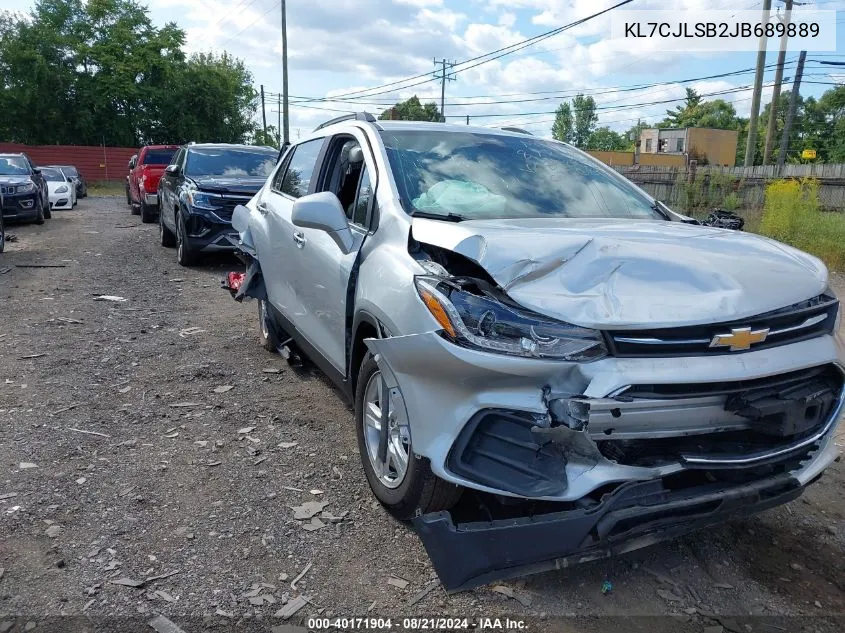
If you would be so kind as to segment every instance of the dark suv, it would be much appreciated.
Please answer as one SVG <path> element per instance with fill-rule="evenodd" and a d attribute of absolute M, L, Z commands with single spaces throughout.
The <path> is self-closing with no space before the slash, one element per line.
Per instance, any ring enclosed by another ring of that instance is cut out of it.
<path fill-rule="evenodd" d="M 201 252 L 233 251 L 238 244 L 238 236 L 231 226 L 231 218 L 235 206 L 245 204 L 261 188 L 277 162 L 278 150 L 270 147 L 224 144 L 190 144 L 178 150 L 159 181 L 158 191 L 160 210 L 159 219 L 161 244 L 168 247 L 177 246 L 177 261 L 184 266 L 193 264 Z"/>
<path fill-rule="evenodd" d="M 0 194 L 2 194 L 2 214 L 6 220 L 27 221 L 43 224 L 45 218 L 50 217 L 46 183 L 39 170 L 25 154 L 0 154 Z"/>

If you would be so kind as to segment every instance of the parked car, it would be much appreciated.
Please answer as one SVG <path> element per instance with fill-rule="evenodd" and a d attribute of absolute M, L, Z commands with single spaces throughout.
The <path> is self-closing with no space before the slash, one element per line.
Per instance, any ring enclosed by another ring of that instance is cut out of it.
<path fill-rule="evenodd" d="M 46 184 L 38 168 L 33 166 L 30 160 L 23 154 L 7 154 L 0 154 L 0 192 L 3 196 L 3 202 L 2 213 L 7 220 L 28 221 L 43 224 L 45 218 L 49 216 L 49 202 L 46 196 Z"/>
<path fill-rule="evenodd" d="M 83 176 L 75 166 L 71 165 L 49 165 L 49 167 L 58 168 L 67 176 L 73 178 L 76 191 L 76 198 L 78 199 L 87 197 L 87 183 Z"/>
<path fill-rule="evenodd" d="M 42 167 L 41 172 L 48 186 L 49 205 L 50 209 L 72 209 L 76 204 L 76 193 L 75 184 L 73 178 L 66 176 L 59 168 Z"/>
<path fill-rule="evenodd" d="M 323 126 L 291 147 L 255 198 L 235 210 L 233 221 L 248 268 L 235 297 L 258 298 L 259 338 L 268 349 L 298 350 L 313 359 L 353 402 L 361 462 L 374 495 L 400 519 L 412 519 L 445 588 L 452 590 L 619 553 L 795 499 L 838 457 L 833 437 L 842 411 L 844 347 L 838 332 L 839 304 L 821 260 L 761 236 L 704 226 L 674 212 L 595 159 L 569 145 L 521 133 L 435 123 L 383 121 L 360 115 Z"/>
<path fill-rule="evenodd" d="M 237 243 L 237 235 L 231 225 L 232 212 L 237 205 L 247 202 L 262 186 L 276 164 L 278 150 L 269 147 L 223 144 L 191 144 L 179 149 L 159 182 L 159 196 L 161 211 L 159 220 L 161 245 L 177 247 L 177 261 L 184 266 L 192 265 L 201 253 L 233 251 Z"/>
<path fill-rule="evenodd" d="M 5 231 L 4 214 L 2 213 L 3 205 L 3 195 L 4 194 L 0 193 L 0 253 L 4 252 L 6 238 Z"/>
<path fill-rule="evenodd" d="M 142 222 L 151 223 L 156 220 L 159 212 L 158 185 L 162 174 L 178 149 L 179 145 L 153 145 L 142 147 L 130 163 L 130 172 L 128 178 L 129 203 L 132 208 L 132 213 L 141 215 Z"/>

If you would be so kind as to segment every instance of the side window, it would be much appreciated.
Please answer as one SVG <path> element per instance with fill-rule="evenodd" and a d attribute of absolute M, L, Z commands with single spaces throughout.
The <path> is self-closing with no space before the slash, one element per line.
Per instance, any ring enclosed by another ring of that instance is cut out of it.
<path fill-rule="evenodd" d="M 317 161 L 323 145 L 323 139 L 317 139 L 298 144 L 294 149 L 283 179 L 279 191 L 294 198 L 298 198 L 307 194 Z"/>
<path fill-rule="evenodd" d="M 181 161 L 182 157 L 183 156 L 185 151 L 183 147 L 177 151 L 177 152 L 172 159 L 170 164 L 179 165 L 181 165 Z"/>
<path fill-rule="evenodd" d="M 352 215 L 351 222 L 361 226 L 366 226 L 367 215 L 370 203 L 373 193 L 373 189 L 368 170 L 365 165 L 361 175 Z"/>
<path fill-rule="evenodd" d="M 292 149 L 285 153 L 273 176 L 272 185 L 272 190 L 281 191 L 282 183 L 292 156 L 294 150 Z"/>

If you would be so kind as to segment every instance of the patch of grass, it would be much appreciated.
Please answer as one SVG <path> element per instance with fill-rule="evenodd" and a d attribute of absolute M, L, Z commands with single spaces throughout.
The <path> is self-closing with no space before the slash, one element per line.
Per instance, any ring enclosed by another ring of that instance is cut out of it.
<path fill-rule="evenodd" d="M 88 184 L 88 194 L 91 196 L 125 196 L 125 183 L 120 181 L 97 181 Z"/>
<path fill-rule="evenodd" d="M 813 179 L 783 180 L 774 181 L 766 187 L 764 210 L 758 231 L 762 234 L 791 245 L 821 258 L 831 269 L 840 270 L 845 269 L 845 215 L 838 212 L 825 212 L 821 210 L 818 193 L 819 183 Z"/>

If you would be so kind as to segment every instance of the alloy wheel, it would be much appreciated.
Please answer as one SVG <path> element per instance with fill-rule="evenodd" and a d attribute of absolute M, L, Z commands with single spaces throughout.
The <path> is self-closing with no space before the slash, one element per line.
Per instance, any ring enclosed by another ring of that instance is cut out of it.
<path fill-rule="evenodd" d="M 375 371 L 369 379 L 365 390 L 362 425 L 367 454 L 376 476 L 384 487 L 394 489 L 401 485 L 407 473 L 410 454 L 410 433 L 407 425 L 399 424 L 395 412 L 390 405 L 389 393 L 380 371 Z M 386 450 L 384 459 L 380 458 L 379 451 L 383 424 L 387 424 L 386 439 Z"/>

